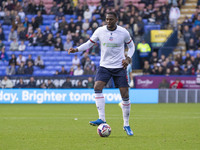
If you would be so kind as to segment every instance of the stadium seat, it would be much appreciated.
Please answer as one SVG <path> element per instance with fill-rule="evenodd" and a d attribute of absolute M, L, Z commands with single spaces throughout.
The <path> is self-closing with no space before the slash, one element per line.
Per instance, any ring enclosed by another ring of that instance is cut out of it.
<path fill-rule="evenodd" d="M 189 53 L 192 57 L 193 55 L 194 57 L 195 53 L 193 50 L 189 50 L 185 53 Z"/>
<path fill-rule="evenodd" d="M 49 51 L 50 50 L 50 46 L 43 46 L 42 49 L 44 51 Z"/>
<path fill-rule="evenodd" d="M 33 51 L 34 49 L 34 47 L 32 46 L 27 46 L 27 50 L 29 51 Z"/>
<path fill-rule="evenodd" d="M 35 46 L 34 49 L 36 51 L 42 51 L 42 46 Z"/>

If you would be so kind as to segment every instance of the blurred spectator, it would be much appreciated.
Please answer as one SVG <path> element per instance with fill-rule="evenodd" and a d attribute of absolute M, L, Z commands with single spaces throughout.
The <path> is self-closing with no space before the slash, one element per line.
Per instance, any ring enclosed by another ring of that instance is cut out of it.
<path fill-rule="evenodd" d="M 10 48 L 10 50 L 13 51 L 17 51 L 19 47 L 19 45 L 16 39 L 14 39 L 12 43 L 11 41 Z"/>
<path fill-rule="evenodd" d="M 158 61 L 161 65 L 165 60 L 166 58 L 164 54 L 162 54 L 160 59 Z"/>
<path fill-rule="evenodd" d="M 74 74 L 74 68 L 72 66 L 69 71 L 69 75 L 73 76 Z"/>
<path fill-rule="evenodd" d="M 77 54 L 75 54 L 73 59 L 72 60 L 72 64 L 73 68 L 78 68 L 76 67 L 80 64 L 80 60 L 77 55 Z"/>
<path fill-rule="evenodd" d="M 89 19 L 86 19 L 84 23 L 82 25 L 82 29 L 84 30 L 88 30 L 90 26 Z"/>
<path fill-rule="evenodd" d="M 186 53 L 186 57 L 184 61 L 184 64 L 186 64 L 188 60 L 191 60 L 191 56 L 190 53 Z"/>
<path fill-rule="evenodd" d="M 34 66 L 37 66 L 41 68 L 42 69 L 44 69 L 45 65 L 44 67 L 44 63 L 40 56 L 36 56 L 38 57 L 36 58 L 34 63 L 32 63 L 36 65 Z"/>
<path fill-rule="evenodd" d="M 4 76 L 3 80 L 1 82 L 1 88 L 13 88 L 13 84 L 11 80 L 6 76 Z"/>
<path fill-rule="evenodd" d="M 183 86 L 182 82 L 178 79 L 175 80 L 175 81 L 170 84 L 170 88 L 175 89 L 179 89 L 183 88 Z"/>
<path fill-rule="evenodd" d="M 62 85 L 62 88 L 72 88 L 72 84 L 70 78 L 68 76 L 66 80 Z"/>
<path fill-rule="evenodd" d="M 1 27 L 0 28 L 0 39 L 1 41 L 5 40 L 5 36 L 3 31 Z"/>
<path fill-rule="evenodd" d="M 181 75 L 191 75 L 190 71 L 188 70 L 187 66 L 185 66 L 181 73 Z"/>
<path fill-rule="evenodd" d="M 79 79 L 77 86 L 74 88 L 83 88 L 82 83 Z"/>
<path fill-rule="evenodd" d="M 61 39 L 62 38 L 58 38 L 57 37 L 56 42 L 54 46 L 54 50 L 57 51 L 63 51 L 64 49 L 63 50 L 63 45 Z"/>
<path fill-rule="evenodd" d="M 152 55 L 150 59 L 150 64 L 153 64 L 158 62 L 158 57 L 156 52 L 154 52 L 156 51 L 152 52 Z"/>
<path fill-rule="evenodd" d="M 44 45 L 47 46 L 53 46 L 54 44 L 54 39 L 52 34 L 50 34 L 52 33 L 48 34 L 47 38 L 44 42 Z"/>
<path fill-rule="evenodd" d="M 81 27 L 79 28 L 82 29 L 82 23 L 83 25 L 82 16 L 78 16 L 78 19 L 76 23 L 76 27 L 77 26 Z"/>
<path fill-rule="evenodd" d="M 32 29 L 35 30 L 40 26 L 38 25 L 40 25 L 38 21 L 36 23 L 36 19 L 33 17 L 32 17 L 30 26 L 31 25 L 32 25 Z M 39 18 L 38 17 L 38 19 L 39 19 Z"/>
<path fill-rule="evenodd" d="M 160 83 L 158 88 L 161 89 L 168 89 L 170 86 L 169 82 L 165 79 L 163 79 L 161 83 Z"/>
<path fill-rule="evenodd" d="M 23 78 L 20 78 L 19 81 L 20 82 L 13 87 L 16 88 L 21 88 L 19 89 L 23 88 L 26 88 L 26 84 L 24 83 Z"/>
<path fill-rule="evenodd" d="M 56 87 L 49 78 L 48 80 L 47 89 L 55 89 Z"/>
<path fill-rule="evenodd" d="M 69 73 L 65 70 L 64 66 L 62 66 L 61 71 L 60 70 L 59 75 L 67 75 Z"/>
<path fill-rule="evenodd" d="M 171 75 L 171 69 L 170 68 L 166 68 L 165 76 L 167 76 Z"/>
<path fill-rule="evenodd" d="M 87 67 L 89 67 L 90 69 L 91 65 L 91 59 L 88 57 L 87 57 L 85 62 L 84 69 Z"/>
<path fill-rule="evenodd" d="M 64 50 L 68 51 L 67 50 L 72 47 L 73 47 L 72 41 L 69 39 L 68 38 L 64 44 L 64 48 L 63 46 Z"/>
<path fill-rule="evenodd" d="M 126 70 L 127 70 L 127 75 L 128 83 L 130 87 L 133 87 L 133 82 L 132 69 L 132 63 L 129 63 Z M 132 61 L 132 60 L 131 59 L 131 61 Z"/>
<path fill-rule="evenodd" d="M 11 25 L 12 21 L 11 14 L 10 16 L 10 11 L 6 10 L 8 11 L 5 11 L 5 13 L 3 21 L 3 25 Z"/>
<path fill-rule="evenodd" d="M 32 55 L 30 53 L 28 56 L 28 60 L 27 58 L 26 61 L 25 65 L 28 65 L 29 60 L 32 64 L 34 64 L 34 60 L 32 59 Z"/>
<path fill-rule="evenodd" d="M 93 75 L 95 73 L 93 72 L 92 71 L 88 65 L 85 69 L 84 67 L 84 70 L 83 75 Z"/>
<path fill-rule="evenodd" d="M 83 14 L 84 16 L 85 21 L 86 19 L 90 20 L 92 16 L 92 12 L 88 10 L 90 9 L 88 7 L 84 12 Z"/>
<path fill-rule="evenodd" d="M 17 36 L 18 38 L 17 33 L 14 29 L 15 28 L 11 28 L 11 32 L 10 30 L 8 37 L 8 41 L 14 41 L 16 39 L 17 40 L 18 39 Z"/>
<path fill-rule="evenodd" d="M 189 43 L 186 44 L 186 49 L 189 50 L 196 50 L 197 48 L 195 42 L 193 38 L 190 38 Z"/>
<path fill-rule="evenodd" d="M 97 73 L 96 72 L 96 66 L 94 62 L 92 60 L 91 63 L 90 69 L 92 70 L 93 74 Z"/>
<path fill-rule="evenodd" d="M 47 87 L 45 83 L 44 82 L 40 84 L 39 87 L 39 88 L 44 89 L 48 88 Z"/>
<path fill-rule="evenodd" d="M 23 10 L 22 7 L 18 12 L 19 17 L 20 15 L 21 20 L 24 20 L 26 15 Z"/>
<path fill-rule="evenodd" d="M 15 31 L 21 23 L 21 20 L 19 16 L 18 15 L 14 17 L 16 18 L 14 19 L 13 19 L 12 23 L 12 27 Z"/>
<path fill-rule="evenodd" d="M 7 66 L 6 71 L 6 75 L 15 75 L 16 74 L 16 70 L 15 65 L 14 63 L 11 63 L 10 66 Z"/>
<path fill-rule="evenodd" d="M 92 89 L 94 86 L 94 82 L 92 77 L 88 77 L 88 81 L 87 86 L 88 89 Z"/>
<path fill-rule="evenodd" d="M 40 2 L 41 3 L 37 4 L 36 3 L 35 10 L 38 14 L 38 11 L 42 12 L 40 13 L 42 14 L 46 14 L 45 6 L 44 5 L 42 0 L 40 0 Z"/>
<path fill-rule="evenodd" d="M 145 61 L 144 64 L 143 71 L 143 75 L 147 75 L 151 74 L 151 68 L 148 61 Z"/>
<path fill-rule="evenodd" d="M 191 61 L 192 60 L 188 60 L 186 64 L 187 69 L 190 75 L 194 75 L 195 73 L 195 69 Z"/>
<path fill-rule="evenodd" d="M 0 52 L 2 48 L 3 47 L 5 46 L 1 39 L 0 40 Z"/>
<path fill-rule="evenodd" d="M 61 32 L 62 32 L 62 35 L 67 35 L 67 34 L 69 30 L 69 25 L 67 23 L 64 28 Z"/>
<path fill-rule="evenodd" d="M 59 30 L 59 19 L 60 18 L 56 17 L 54 22 L 52 23 L 51 28 L 51 29 L 56 31 L 57 33 Z"/>
<path fill-rule="evenodd" d="M 56 1 L 53 1 L 53 6 L 51 8 L 50 14 L 55 15 L 56 14 L 58 9 Z"/>
<path fill-rule="evenodd" d="M 177 28 L 177 23 L 178 19 L 180 16 L 180 11 L 176 4 L 173 4 L 171 8 L 170 9 L 169 16 L 170 24 L 173 28 Z"/>
<path fill-rule="evenodd" d="M 85 65 L 86 60 L 88 56 L 88 52 L 84 52 L 83 55 L 82 59 L 81 60 L 81 66 L 84 67 Z"/>
<path fill-rule="evenodd" d="M 146 42 L 143 38 L 142 42 L 137 45 L 137 49 L 139 52 L 139 53 L 141 60 L 141 66 L 143 66 L 143 63 L 144 61 L 149 59 L 149 55 L 151 51 L 151 48 L 147 42 L 146 44 Z"/>
<path fill-rule="evenodd" d="M 12 53 L 11 58 L 9 61 L 9 64 L 10 66 L 13 62 L 16 67 L 17 63 L 15 54 L 14 53 L 13 55 Z"/>
<path fill-rule="evenodd" d="M 182 70 L 178 62 L 176 61 L 174 61 L 173 70 L 172 71 L 172 75 L 180 75 L 181 74 L 181 70 Z"/>
<path fill-rule="evenodd" d="M 19 34 L 19 40 L 24 40 L 22 41 L 26 40 L 26 27 L 22 27 L 20 30 L 18 36 Z"/>
<path fill-rule="evenodd" d="M 197 25 L 200 26 L 200 16 L 199 14 L 196 21 L 195 19 L 194 25 L 197 26 Z"/>
<path fill-rule="evenodd" d="M 0 54 L 0 61 L 4 61 L 5 62 L 9 61 L 9 59 L 7 53 L 5 51 L 5 47 L 2 47 Z"/>
<path fill-rule="evenodd" d="M 26 48 L 26 44 L 25 46 L 24 41 L 21 41 L 21 42 L 18 49 L 20 51 L 24 51 Z"/>
<path fill-rule="evenodd" d="M 43 18 L 41 14 L 41 11 L 38 11 L 37 14 L 36 18 L 35 16 L 35 21 L 38 25 L 42 25 L 43 23 Z"/>
<path fill-rule="evenodd" d="M 59 31 L 62 31 L 65 27 L 65 25 L 69 24 L 66 22 L 65 15 L 64 17 L 63 15 L 62 20 L 59 24 Z"/>
<path fill-rule="evenodd" d="M 33 1 L 28 1 L 28 4 L 27 9 L 26 9 L 28 14 L 32 14 L 36 13 L 35 6 L 35 2 Z"/>
<path fill-rule="evenodd" d="M 36 83 L 34 77 L 30 77 L 30 80 L 28 84 L 27 83 L 27 88 L 37 88 Z"/>
<path fill-rule="evenodd" d="M 79 66 L 78 64 L 77 69 L 75 69 L 74 74 L 74 76 L 78 76 L 83 75 L 83 69 L 82 69 L 80 64 Z"/>
<path fill-rule="evenodd" d="M 55 15 L 56 15 L 56 18 L 57 16 L 60 21 L 61 19 L 64 15 L 63 8 L 60 7 Z"/>
<path fill-rule="evenodd" d="M 30 75 L 32 75 L 34 71 L 33 64 L 32 62 L 28 61 L 27 67 L 25 69 L 25 74 Z"/>
<path fill-rule="evenodd" d="M 24 75 L 25 73 L 25 67 L 24 62 L 21 62 L 18 68 L 17 69 L 17 74 L 20 75 Z"/>
<path fill-rule="evenodd" d="M 179 62 L 178 63 L 178 64 L 182 65 L 183 61 L 182 59 L 182 55 L 181 54 L 177 54 L 175 57 L 175 61 Z"/>

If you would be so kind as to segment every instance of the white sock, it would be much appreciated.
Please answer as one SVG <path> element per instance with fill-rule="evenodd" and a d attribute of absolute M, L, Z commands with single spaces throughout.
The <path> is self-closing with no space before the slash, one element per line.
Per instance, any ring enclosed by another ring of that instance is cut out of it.
<path fill-rule="evenodd" d="M 124 126 L 129 126 L 129 120 L 131 105 L 130 100 L 126 101 L 122 101 L 122 110 L 123 114 Z"/>
<path fill-rule="evenodd" d="M 99 116 L 99 120 L 100 119 L 104 121 L 105 121 L 105 101 L 104 97 L 102 93 L 95 93 L 96 106 L 98 111 Z"/>

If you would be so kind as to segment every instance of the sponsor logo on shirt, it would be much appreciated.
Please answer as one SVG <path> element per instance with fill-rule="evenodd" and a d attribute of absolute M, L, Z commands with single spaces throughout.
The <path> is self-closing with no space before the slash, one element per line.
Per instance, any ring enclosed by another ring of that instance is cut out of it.
<path fill-rule="evenodd" d="M 120 47 L 120 45 L 116 43 L 103 43 L 103 46 L 110 47 Z"/>

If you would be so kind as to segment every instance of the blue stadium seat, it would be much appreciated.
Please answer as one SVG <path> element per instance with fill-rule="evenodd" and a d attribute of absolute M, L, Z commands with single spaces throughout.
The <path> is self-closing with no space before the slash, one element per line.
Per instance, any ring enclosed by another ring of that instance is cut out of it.
<path fill-rule="evenodd" d="M 3 41 L 4 45 L 6 46 L 10 46 L 11 42 L 7 41 Z"/>
<path fill-rule="evenodd" d="M 159 25 L 145 25 L 144 30 L 145 33 L 147 33 L 151 31 L 152 30 L 158 30 L 162 27 Z"/>
<path fill-rule="evenodd" d="M 70 18 L 77 19 L 77 15 L 70 15 Z"/>
<path fill-rule="evenodd" d="M 54 20 L 55 19 L 55 15 L 48 15 L 49 20 Z"/>
<path fill-rule="evenodd" d="M 39 29 L 40 28 L 43 32 L 46 28 L 46 25 L 40 25 Z"/>
<path fill-rule="evenodd" d="M 51 21 L 49 20 L 43 20 L 43 25 L 48 26 L 46 25 L 51 25 Z"/>
<path fill-rule="evenodd" d="M 149 24 L 148 23 L 148 20 L 146 19 L 144 19 L 142 20 L 145 25 Z"/>
<path fill-rule="evenodd" d="M 98 19 L 102 17 L 98 14 L 94 14 L 92 15 L 96 17 L 96 19 Z"/>
<path fill-rule="evenodd" d="M 92 34 L 92 30 L 87 30 L 87 32 L 85 32 L 91 36 Z"/>
<path fill-rule="evenodd" d="M 25 16 L 29 19 L 27 20 L 31 22 L 31 20 L 34 16 L 35 19 L 36 15 L 27 15 Z"/>
<path fill-rule="evenodd" d="M 27 46 L 27 50 L 29 51 L 33 51 L 34 49 L 34 47 L 32 46 Z"/>
<path fill-rule="evenodd" d="M 13 51 L 6 51 L 7 55 L 11 56 L 13 53 Z"/>
<path fill-rule="evenodd" d="M 36 51 L 42 51 L 42 46 L 35 46 L 34 49 Z"/>
<path fill-rule="evenodd" d="M 193 55 L 194 57 L 195 53 L 193 50 L 189 50 L 185 53 L 189 53 L 192 57 Z"/>
<path fill-rule="evenodd" d="M 97 19 L 97 21 L 99 24 L 100 27 L 102 23 L 102 20 L 101 19 Z"/>
<path fill-rule="evenodd" d="M 42 49 L 44 51 L 49 51 L 50 50 L 50 46 L 43 46 Z"/>
<path fill-rule="evenodd" d="M 196 50 L 195 52 L 195 56 L 197 56 L 197 54 L 200 54 L 200 50 Z"/>
<path fill-rule="evenodd" d="M 5 31 L 9 31 L 9 33 L 12 27 L 11 25 L 2 25 L 3 32 L 5 33 Z"/>

